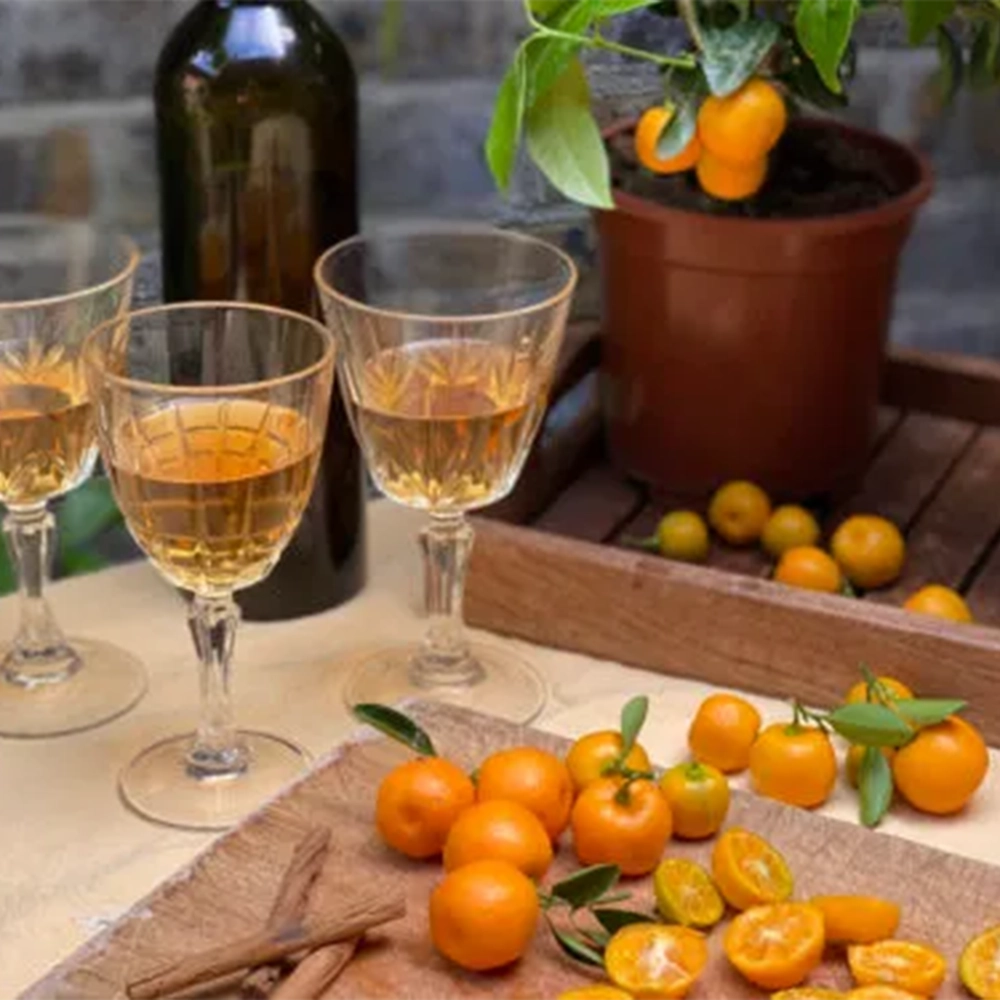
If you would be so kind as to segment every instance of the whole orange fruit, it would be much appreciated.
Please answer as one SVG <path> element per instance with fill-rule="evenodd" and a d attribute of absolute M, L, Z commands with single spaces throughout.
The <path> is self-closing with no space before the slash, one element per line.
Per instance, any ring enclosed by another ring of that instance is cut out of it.
<path fill-rule="evenodd" d="M 666 771 L 660 779 L 660 787 L 670 806 L 673 822 L 674 835 L 682 839 L 702 839 L 713 836 L 721 827 L 727 815 L 730 799 L 730 792 L 727 779 L 721 771 L 711 765 L 695 762 L 679 764 Z"/>
<path fill-rule="evenodd" d="M 768 161 L 764 158 L 745 164 L 735 164 L 716 156 L 704 149 L 696 165 L 696 175 L 701 189 L 707 194 L 714 198 L 725 201 L 740 201 L 752 196 L 762 187 L 767 175 Z"/>
<path fill-rule="evenodd" d="M 906 600 L 903 606 L 907 610 L 940 618 L 959 623 L 971 623 L 973 619 L 972 613 L 964 599 L 952 589 L 941 585 L 928 585 L 917 591 Z"/>
<path fill-rule="evenodd" d="M 571 823 L 575 853 L 584 866 L 605 863 L 618 865 L 624 875 L 645 875 L 655 868 L 672 833 L 672 815 L 666 799 L 654 781 L 640 779 L 625 783 L 620 779 L 609 777 L 590 784 L 580 794 L 572 810 Z"/>
<path fill-rule="evenodd" d="M 766 493 L 754 483 L 739 480 L 727 483 L 718 489 L 711 498 L 708 510 L 708 520 L 714 530 L 726 541 L 734 545 L 745 545 L 755 542 L 761 535 L 771 513 L 771 503 Z"/>
<path fill-rule="evenodd" d="M 698 134 L 704 149 L 719 159 L 736 166 L 747 166 L 760 161 L 777 143 L 787 124 L 788 115 L 784 99 L 774 85 L 756 76 L 733 93 L 725 97 L 708 96 L 702 104 L 698 116 Z"/>
<path fill-rule="evenodd" d="M 896 525 L 884 518 L 872 515 L 855 515 L 844 521 L 834 532 L 830 544 L 832 555 L 849 581 L 855 586 L 865 589 L 873 589 L 885 586 L 895 581 L 901 573 L 905 559 L 905 543 L 902 535 Z"/>
<path fill-rule="evenodd" d="M 552 844 L 547 832 L 537 816 L 520 803 L 497 799 L 476 804 L 465 810 L 453 824 L 443 849 L 443 862 L 445 871 L 451 871 L 477 860 L 491 859 L 508 861 L 531 878 L 542 879 L 553 859 Z"/>
<path fill-rule="evenodd" d="M 430 934 L 434 945 L 442 954 L 463 968 L 476 971 L 484 971 L 508 965 L 522 956 L 533 938 L 540 909 L 535 886 L 526 875 L 508 862 L 497 860 L 479 860 L 466 865 L 448 874 L 431 893 L 429 905 Z"/>
<path fill-rule="evenodd" d="M 673 114 L 672 110 L 662 105 L 648 108 L 640 118 L 635 134 L 635 152 L 640 163 L 652 172 L 659 174 L 670 174 L 687 170 L 695 165 L 701 152 L 701 145 L 697 135 L 693 135 L 682 151 L 672 156 L 662 157 L 657 151 L 657 146 L 660 135 L 667 126 Z"/>
<path fill-rule="evenodd" d="M 656 539 L 659 555 L 675 560 L 694 563 L 703 562 L 707 559 L 710 548 L 710 538 L 708 528 L 701 516 L 695 512 L 684 510 L 668 512 L 660 521 L 656 530 Z"/>
<path fill-rule="evenodd" d="M 701 703 L 690 725 L 687 738 L 689 750 L 696 761 L 710 765 L 725 773 L 741 772 L 748 766 L 750 749 L 756 738 L 761 724 L 760 714 L 754 706 L 744 699 L 732 694 L 721 693 L 711 695 Z"/>
<path fill-rule="evenodd" d="M 828 735 L 817 727 L 784 722 L 771 725 L 763 730 L 751 749 L 749 767 L 752 786 L 758 794 L 792 805 L 808 808 L 817 807 L 828 799 L 836 783 L 837 765 L 835 753 Z"/>
<path fill-rule="evenodd" d="M 906 700 L 912 699 L 914 695 L 911 689 L 904 683 L 889 675 L 879 675 L 876 679 L 882 688 L 891 698 Z M 845 704 L 852 704 L 864 702 L 870 700 L 878 700 L 869 698 L 868 682 L 864 679 L 856 683 L 849 689 L 845 698 Z"/>
<path fill-rule="evenodd" d="M 775 570 L 773 579 L 786 585 L 826 593 L 838 593 L 841 589 L 843 581 L 838 565 L 827 553 L 817 547 L 805 546 L 789 549 L 783 554 Z"/>
<path fill-rule="evenodd" d="M 594 781 L 605 776 L 605 770 L 616 762 L 622 750 L 622 738 L 619 732 L 611 730 L 588 733 L 575 741 L 567 754 L 565 762 L 577 793 Z M 623 762 L 624 767 L 632 771 L 649 772 L 652 766 L 645 749 L 636 743 Z"/>
<path fill-rule="evenodd" d="M 409 857 L 424 858 L 435 856 L 441 852 L 451 827 L 462 811 L 472 805 L 475 799 L 475 790 L 471 780 L 459 767 L 447 760 L 437 757 L 423 757 L 397 766 L 381 782 L 377 795 L 375 822 L 377 830 L 387 844 Z"/>
<path fill-rule="evenodd" d="M 812 513 L 801 506 L 793 505 L 783 505 L 774 510 L 766 524 L 761 539 L 762 547 L 776 559 L 792 548 L 816 545 L 821 534 L 820 526 Z"/>
<path fill-rule="evenodd" d="M 479 767 L 476 789 L 477 799 L 482 802 L 498 799 L 514 801 L 523 805 L 537 816 L 552 840 L 556 840 L 567 826 L 573 802 L 573 783 L 566 765 L 555 755 L 534 747 L 524 746 L 499 751 L 486 758 Z"/>
<path fill-rule="evenodd" d="M 921 729 L 909 743 L 898 749 L 893 761 L 893 775 L 896 788 L 905 800 L 921 811 L 942 815 L 957 812 L 969 801 L 986 776 L 989 766 L 989 755 L 983 738 L 975 727 L 957 716 L 951 716 L 943 722 Z"/>

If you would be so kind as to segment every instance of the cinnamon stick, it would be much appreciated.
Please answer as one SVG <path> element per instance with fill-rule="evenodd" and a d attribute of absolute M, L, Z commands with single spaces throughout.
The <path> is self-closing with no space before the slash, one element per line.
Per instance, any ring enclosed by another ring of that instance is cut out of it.
<path fill-rule="evenodd" d="M 333 983 L 352 958 L 357 946 L 357 938 L 345 942 L 329 945 L 312 952 L 303 959 L 289 976 L 271 993 L 271 1000 L 319 1000 L 328 987 Z"/>
<path fill-rule="evenodd" d="M 307 917 L 278 929 L 267 929 L 239 940 L 166 965 L 151 973 L 133 980 L 128 985 L 126 991 L 131 1000 L 156 1000 L 187 988 L 239 970 L 272 963 L 300 951 L 309 951 L 357 937 L 371 928 L 402 917 L 405 912 L 405 903 L 399 891 L 380 890 L 367 896 L 343 901 L 339 912 Z"/>

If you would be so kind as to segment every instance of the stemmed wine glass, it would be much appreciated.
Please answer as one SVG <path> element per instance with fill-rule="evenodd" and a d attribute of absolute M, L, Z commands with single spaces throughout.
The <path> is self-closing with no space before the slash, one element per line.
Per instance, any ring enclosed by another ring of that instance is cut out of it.
<path fill-rule="evenodd" d="M 315 272 L 325 316 L 338 341 L 339 378 L 352 423 L 376 483 L 393 500 L 429 513 L 429 525 L 421 532 L 429 626 L 422 644 L 383 649 L 364 660 L 346 681 L 346 702 L 393 702 L 416 695 L 479 707 L 520 722 L 534 718 L 545 702 L 545 686 L 535 670 L 519 659 L 491 648 L 471 648 L 462 631 L 462 593 L 473 533 L 465 514 L 499 500 L 513 488 L 544 416 L 576 279 L 576 267 L 566 254 L 539 239 L 487 227 L 446 227 L 392 230 L 352 238 L 329 250 L 318 261 Z"/>
<path fill-rule="evenodd" d="M 80 361 L 81 346 L 93 327 L 128 310 L 139 253 L 130 240 L 77 221 L 11 216 L 0 219 L 0 500 L 8 508 L 3 527 L 20 588 L 20 624 L 0 663 L 0 736 L 39 737 L 74 732 L 106 722 L 131 708 L 145 692 L 145 673 L 137 658 L 104 642 L 64 637 L 43 594 L 54 552 L 55 520 L 48 502 L 79 486 L 92 473 L 97 457 L 92 412 Z"/>
<path fill-rule="evenodd" d="M 299 522 L 312 490 L 324 437 L 334 372 L 334 341 L 324 326 L 306 317 L 275 308 L 227 303 L 190 303 L 141 310 L 98 328 L 88 340 L 83 357 L 96 409 L 100 448 L 118 503 L 136 540 L 166 580 L 193 594 L 187 616 L 200 662 L 201 719 L 196 733 L 164 740 L 143 751 L 122 773 L 119 786 L 126 801 L 142 815 L 165 824 L 195 828 L 225 828 L 251 811 L 304 769 L 308 756 L 294 743 L 270 734 L 237 730 L 233 725 L 230 695 L 231 662 L 239 613 L 232 594 L 261 580 L 271 571 Z"/>

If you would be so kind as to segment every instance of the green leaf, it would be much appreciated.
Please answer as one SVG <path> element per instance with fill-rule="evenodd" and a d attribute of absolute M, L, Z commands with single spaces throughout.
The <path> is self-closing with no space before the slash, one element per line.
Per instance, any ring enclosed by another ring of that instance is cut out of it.
<path fill-rule="evenodd" d="M 353 705 L 351 711 L 358 720 L 376 729 L 424 756 L 436 756 L 436 752 L 428 734 L 406 715 L 390 707 L 371 703 Z"/>
<path fill-rule="evenodd" d="M 1000 21 L 981 22 L 976 31 L 969 55 L 968 70 L 968 78 L 971 86 L 978 89 L 984 89 L 1000 83 Z"/>
<path fill-rule="evenodd" d="M 936 78 L 936 82 L 941 99 L 946 104 L 950 103 L 961 85 L 964 73 L 963 56 L 961 45 L 949 29 L 942 25 L 937 28 L 937 44 L 940 63 Z"/>
<path fill-rule="evenodd" d="M 623 927 L 638 923 L 650 923 L 654 922 L 649 915 L 634 911 L 614 908 L 595 908 L 591 911 L 594 917 L 607 932 L 613 934 Z"/>
<path fill-rule="evenodd" d="M 840 65 L 846 51 L 853 27 L 859 14 L 859 0 L 800 0 L 795 17 L 795 32 L 800 45 L 812 60 L 825 86 L 834 93 L 842 92 L 842 85 L 839 74 Z"/>
<path fill-rule="evenodd" d="M 564 879 L 554 884 L 551 889 L 551 895 L 568 903 L 576 910 L 598 900 L 615 886 L 620 876 L 620 870 L 617 865 L 603 864 L 581 869 Z"/>
<path fill-rule="evenodd" d="M 574 0 L 530 0 L 530 8 L 533 15 L 540 21 L 545 22 L 560 8 L 570 6 Z"/>
<path fill-rule="evenodd" d="M 836 93 L 828 88 L 822 79 L 814 62 L 804 52 L 794 65 L 780 77 L 792 93 L 813 106 L 826 110 L 834 110 L 845 107 L 848 103 L 846 95 L 842 92 Z"/>
<path fill-rule="evenodd" d="M 648 715 L 649 703 L 648 696 L 636 696 L 628 701 L 622 708 L 620 720 L 620 728 L 622 739 L 622 747 L 620 755 L 622 761 L 632 751 Z"/>
<path fill-rule="evenodd" d="M 916 45 L 924 41 L 952 15 L 956 6 L 956 0 L 902 0 L 903 11 L 907 22 L 910 43 Z"/>
<path fill-rule="evenodd" d="M 967 702 L 956 699 L 895 699 L 893 703 L 893 710 L 902 715 L 910 722 L 918 726 L 925 726 L 937 724 L 948 717 L 961 711 L 966 707 Z"/>
<path fill-rule="evenodd" d="M 658 0 L 601 0 L 598 9 L 599 16 L 603 19 L 613 17 L 639 9 L 652 6 Z"/>
<path fill-rule="evenodd" d="M 559 79 L 527 114 L 527 145 L 532 158 L 556 189 L 570 199 L 592 207 L 609 209 L 614 207 L 610 184 L 610 170 L 607 153 L 590 105 L 590 92 L 583 66 L 578 59 L 573 59 Z"/>
<path fill-rule="evenodd" d="M 868 827 L 874 827 L 880 822 L 890 806 L 893 792 L 893 780 L 890 766 L 881 750 L 871 746 L 865 748 L 859 771 L 860 815 L 862 823 Z"/>
<path fill-rule="evenodd" d="M 841 706 L 827 716 L 826 721 L 842 736 L 850 742 L 870 746 L 900 746 L 909 741 L 913 734 L 911 727 L 893 711 L 887 707 L 876 703 L 858 703 Z"/>
<path fill-rule="evenodd" d="M 755 72 L 762 61 L 777 42 L 780 35 L 779 25 L 771 21 L 754 19 L 736 23 L 724 29 L 706 27 L 702 31 L 702 69 L 710 90 L 716 96 L 725 97 L 739 89 Z"/>
<path fill-rule="evenodd" d="M 493 115 L 485 144 L 486 159 L 499 190 L 506 192 L 509 186 L 521 138 L 527 92 L 527 59 L 525 47 L 521 45 L 499 88 L 494 106 Z"/>
<path fill-rule="evenodd" d="M 563 75 L 567 65 L 583 45 L 583 34 L 591 25 L 601 0 L 573 0 L 546 22 L 550 27 L 564 33 L 580 36 L 580 41 L 547 37 L 540 35 L 533 36 L 525 43 L 527 55 L 527 85 L 526 108 L 530 109 Z"/>
<path fill-rule="evenodd" d="M 672 107 L 673 113 L 668 125 L 660 135 L 657 145 L 657 154 L 662 157 L 673 157 L 684 150 L 697 130 L 697 117 L 701 104 L 708 92 L 708 87 L 701 70 L 676 72 L 671 75 L 666 85 L 667 105 Z"/>
<path fill-rule="evenodd" d="M 552 933 L 562 950 L 572 959 L 603 968 L 603 958 L 601 954 L 575 936 L 559 929 L 549 920 L 549 926 Z"/>

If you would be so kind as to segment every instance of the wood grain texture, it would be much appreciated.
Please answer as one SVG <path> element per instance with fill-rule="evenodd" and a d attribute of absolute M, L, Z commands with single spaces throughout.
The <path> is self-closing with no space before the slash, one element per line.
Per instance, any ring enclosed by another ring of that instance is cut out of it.
<path fill-rule="evenodd" d="M 927 696 L 946 695 L 970 700 L 970 717 L 982 727 L 991 745 L 1000 745 L 1000 632 L 975 626 L 957 626 L 870 602 L 806 592 L 709 568 L 689 566 L 641 554 L 554 537 L 523 528 L 485 523 L 479 530 L 466 592 L 466 617 L 470 624 L 544 644 L 723 686 L 732 686 L 781 698 L 799 697 L 809 704 L 832 704 L 856 678 L 859 662 L 900 677 Z"/>
<path fill-rule="evenodd" d="M 589 469 L 555 500 L 552 504 L 535 522 L 535 528 L 555 534 L 598 542 L 609 538 L 632 517 L 643 502 L 643 492 L 630 484 L 606 464 L 601 463 Z"/>
<path fill-rule="evenodd" d="M 372 828 L 374 797 L 379 779 L 406 754 L 380 737 L 349 743 L 264 811 L 215 843 L 189 873 L 156 890 L 142 905 L 27 992 L 31 1000 L 73 996 L 81 1000 L 116 996 L 124 975 L 190 948 L 193 940 L 205 943 L 234 932 L 231 921 L 252 932 L 254 911 L 230 906 L 230 896 L 256 903 L 256 919 L 263 923 L 285 863 L 301 833 L 303 822 L 329 824 L 340 861 L 342 886 L 358 886 L 370 879 L 388 879 L 405 892 L 408 917 L 369 937 L 323 997 L 332 998 L 406 998 L 421 1000 L 475 997 L 552 998 L 565 988 L 586 982 L 589 974 L 562 957 L 541 925 L 528 958 L 505 971 L 484 975 L 460 972 L 433 951 L 426 929 L 427 896 L 440 874 L 438 865 L 407 861 L 382 846 Z M 995 901 L 1000 892 L 1000 869 L 738 792 L 733 797 L 729 823 L 749 827 L 773 841 L 789 860 L 800 896 L 833 892 L 867 892 L 894 898 L 903 908 L 900 935 L 934 942 L 948 957 L 952 973 L 937 997 L 954 1000 L 962 995 L 952 970 L 962 945 L 971 934 L 996 919 Z M 418 706 L 413 710 L 443 751 L 467 769 L 500 747 L 529 743 L 562 753 L 566 741 L 491 718 L 441 706 Z M 688 996 L 693 1000 L 747 1000 L 766 996 L 742 980 L 721 956 L 721 927 L 710 936 L 710 967 Z M 833 952 L 810 979 L 816 985 L 847 987 L 846 962 Z M 706 862 L 712 845 L 672 842 L 669 853 Z M 627 881 L 636 908 L 652 907 L 650 879 Z M 564 837 L 553 874 L 564 874 L 575 867 Z M 618 705 L 609 707 L 609 721 L 617 714 Z"/>

